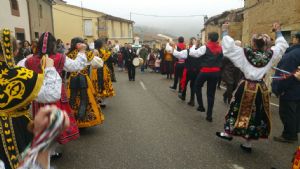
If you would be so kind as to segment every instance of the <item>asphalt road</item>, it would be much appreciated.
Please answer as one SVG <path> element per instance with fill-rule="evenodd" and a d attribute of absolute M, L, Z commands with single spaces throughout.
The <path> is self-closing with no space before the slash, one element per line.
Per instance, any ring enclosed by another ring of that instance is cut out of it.
<path fill-rule="evenodd" d="M 253 154 L 244 153 L 238 146 L 244 141 L 236 137 L 232 142 L 228 142 L 221 140 L 215 136 L 215 131 L 221 131 L 223 127 L 224 117 L 228 108 L 222 101 L 222 97 L 223 90 L 217 90 L 214 113 L 214 119 L 213 123 L 206 122 L 204 113 L 197 112 L 195 107 L 191 107 L 177 98 L 177 93 L 170 91 L 169 88 L 172 82 L 159 74 L 151 73 L 142 74 L 137 70 L 136 82 L 129 82 L 125 72 L 119 72 L 116 74 L 118 82 L 114 84 L 117 94 L 115 97 L 107 100 L 107 108 L 103 109 L 106 119 L 103 125 L 81 130 L 81 138 L 70 143 L 63 147 L 63 157 L 53 163 L 58 169 L 269 169 L 274 166 L 277 169 L 290 169 L 292 156 L 298 144 L 288 144 L 278 143 L 271 140 L 262 140 L 254 143 Z M 273 129 L 271 137 L 280 134 L 282 127 L 278 114 L 278 107 L 272 106 L 273 117 L 272 122 Z M 272 102 L 276 104 L 276 99 L 272 98 Z"/>

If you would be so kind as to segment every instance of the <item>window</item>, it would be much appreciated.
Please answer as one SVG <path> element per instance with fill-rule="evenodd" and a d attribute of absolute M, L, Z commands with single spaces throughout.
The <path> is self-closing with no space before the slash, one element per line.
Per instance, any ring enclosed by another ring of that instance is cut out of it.
<path fill-rule="evenodd" d="M 117 35 L 115 35 L 115 30 L 114 21 L 111 21 L 112 27 L 112 36 L 113 38 Z"/>
<path fill-rule="evenodd" d="M 124 35 L 123 28 L 123 23 L 121 21 L 120 26 L 121 32 L 121 36 L 123 39 Z"/>
<path fill-rule="evenodd" d="M 18 1 L 16 0 L 10 0 L 11 12 L 12 15 L 16 16 L 20 16 L 19 8 Z"/>
<path fill-rule="evenodd" d="M 39 4 L 39 14 L 40 18 L 43 18 L 43 9 L 41 4 Z"/>
<path fill-rule="evenodd" d="M 24 41 L 26 39 L 25 34 L 25 30 L 22 28 L 15 28 L 15 36 L 17 40 Z"/>
<path fill-rule="evenodd" d="M 84 20 L 84 36 L 93 36 L 92 20 L 91 19 L 88 19 Z"/>
<path fill-rule="evenodd" d="M 34 35 L 35 33 L 35 39 L 39 39 L 39 32 L 35 32 Z"/>
<path fill-rule="evenodd" d="M 130 38 L 134 37 L 132 35 L 132 25 L 130 24 L 128 24 L 128 37 Z"/>
<path fill-rule="evenodd" d="M 288 43 L 291 43 L 292 41 L 291 31 L 282 31 L 282 33 L 284 37 Z"/>

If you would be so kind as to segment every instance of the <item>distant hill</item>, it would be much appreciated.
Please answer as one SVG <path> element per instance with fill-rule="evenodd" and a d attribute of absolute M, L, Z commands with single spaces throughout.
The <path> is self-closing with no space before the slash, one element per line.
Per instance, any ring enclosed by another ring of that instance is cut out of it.
<path fill-rule="evenodd" d="M 177 38 L 177 37 L 173 35 L 168 33 L 167 31 L 157 28 L 146 26 L 134 26 L 134 36 L 138 36 L 140 38 L 140 42 L 144 42 L 159 41 L 164 41 L 168 39 L 158 36 L 158 34 L 162 34 L 166 36 L 170 37 L 174 40 L 178 39 Z"/>

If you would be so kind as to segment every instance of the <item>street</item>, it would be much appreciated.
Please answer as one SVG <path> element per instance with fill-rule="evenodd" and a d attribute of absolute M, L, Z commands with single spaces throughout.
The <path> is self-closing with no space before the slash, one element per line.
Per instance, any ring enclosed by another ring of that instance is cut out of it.
<path fill-rule="evenodd" d="M 221 140 L 215 136 L 215 131 L 222 131 L 227 107 L 222 100 L 223 89 L 217 91 L 213 119 L 213 123 L 208 123 L 205 119 L 205 113 L 198 112 L 195 107 L 191 107 L 186 104 L 189 98 L 189 92 L 187 95 L 187 101 L 183 102 L 177 98 L 177 93 L 168 89 L 172 82 L 165 77 L 155 73 L 147 73 L 143 74 L 137 69 L 136 81 L 132 82 L 128 81 L 127 73 L 123 72 L 116 72 L 117 82 L 113 84 L 116 91 L 116 96 L 107 100 L 107 107 L 103 109 L 105 116 L 105 121 L 103 125 L 91 128 L 81 130 L 81 137 L 77 140 L 70 143 L 63 147 L 63 158 L 54 161 L 53 165 L 60 169 L 270 169 L 273 167 L 277 169 L 286 169 L 290 168 L 293 154 L 298 144 L 286 144 L 274 142 L 271 137 L 280 135 L 282 129 L 282 125 L 278 114 L 277 99 L 272 98 L 272 125 L 273 129 L 269 140 L 262 140 L 254 142 L 252 154 L 244 153 L 239 147 L 243 140 L 239 138 L 235 138 L 230 142 Z M 203 89 L 204 100 L 206 103 L 205 89 Z"/>

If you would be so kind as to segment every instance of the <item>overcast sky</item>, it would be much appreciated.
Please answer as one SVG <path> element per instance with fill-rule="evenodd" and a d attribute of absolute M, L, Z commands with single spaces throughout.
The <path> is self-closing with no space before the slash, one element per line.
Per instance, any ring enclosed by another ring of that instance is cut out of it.
<path fill-rule="evenodd" d="M 136 13 L 147 14 L 151 14 L 167 16 L 172 16 L 203 15 L 207 15 L 210 17 L 214 15 L 222 13 L 224 11 L 239 8 L 244 6 L 244 0 L 176 0 L 109 0 L 64 0 L 71 4 L 81 6 L 82 1 L 83 7 L 100 11 L 109 14 L 127 19 L 131 18 L 130 17 L 130 12 Z M 200 31 L 203 27 L 203 17 L 177 18 L 165 18 L 149 17 L 134 15 L 132 15 L 132 20 L 134 20 L 136 25 L 142 25 L 159 28 L 166 30 L 169 30 L 171 34 L 178 36 L 182 35 L 187 36 L 196 36 Z"/>

